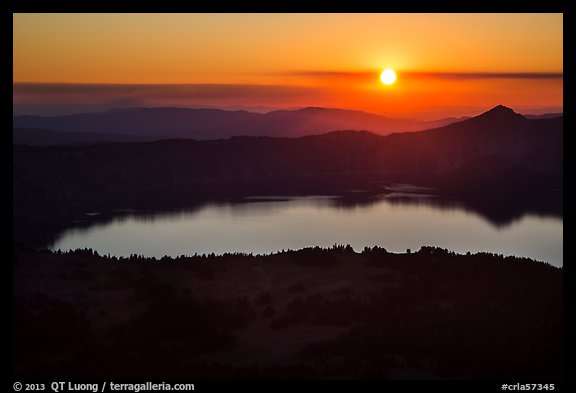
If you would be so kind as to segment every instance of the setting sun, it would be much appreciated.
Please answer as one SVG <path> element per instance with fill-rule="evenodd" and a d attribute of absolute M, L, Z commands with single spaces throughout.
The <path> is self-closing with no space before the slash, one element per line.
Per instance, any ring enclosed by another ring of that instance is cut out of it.
<path fill-rule="evenodd" d="M 390 85 L 394 83 L 396 79 L 396 74 L 393 69 L 389 68 L 387 68 L 381 72 L 380 78 L 381 82 L 386 85 Z"/>

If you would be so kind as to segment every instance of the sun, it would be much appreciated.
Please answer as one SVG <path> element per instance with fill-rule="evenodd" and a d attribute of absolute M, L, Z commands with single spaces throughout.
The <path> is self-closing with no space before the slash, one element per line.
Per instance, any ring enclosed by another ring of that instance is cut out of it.
<path fill-rule="evenodd" d="M 382 71 L 382 72 L 380 76 L 380 79 L 382 83 L 386 85 L 390 85 L 394 83 L 396 79 L 396 74 L 392 68 L 387 68 Z"/>

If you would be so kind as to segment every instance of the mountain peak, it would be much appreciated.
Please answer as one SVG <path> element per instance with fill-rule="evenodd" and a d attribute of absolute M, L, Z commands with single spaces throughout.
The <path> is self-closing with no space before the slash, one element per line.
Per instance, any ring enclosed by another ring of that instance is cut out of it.
<path fill-rule="evenodd" d="M 498 105 L 488 111 L 489 112 L 494 112 L 511 113 L 515 113 L 514 110 L 501 104 Z"/>
<path fill-rule="evenodd" d="M 512 109 L 503 105 L 497 105 L 497 106 L 477 116 L 477 118 L 487 119 L 500 121 L 504 120 L 513 119 L 525 119 L 524 116 L 517 113 Z"/>

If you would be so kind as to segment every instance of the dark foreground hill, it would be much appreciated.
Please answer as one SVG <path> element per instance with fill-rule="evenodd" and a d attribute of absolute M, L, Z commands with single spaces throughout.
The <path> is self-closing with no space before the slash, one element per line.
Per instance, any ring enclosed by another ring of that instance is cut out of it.
<path fill-rule="evenodd" d="M 563 337 L 563 270 L 532 260 L 488 254 L 458 255 L 444 249 L 425 247 L 414 253 L 392 254 L 381 248 L 366 248 L 361 254 L 342 246 L 289 251 L 267 256 L 234 255 L 169 258 L 107 258 L 85 249 L 62 254 L 13 247 L 13 380 L 64 379 L 183 379 L 187 380 L 218 379 L 497 379 L 509 381 L 557 381 L 562 375 Z"/>
<path fill-rule="evenodd" d="M 243 137 L 212 141 L 174 140 L 140 143 L 111 143 L 81 146 L 59 146 L 45 147 L 13 146 L 14 221 L 64 217 L 86 209 L 116 207 L 127 200 L 152 201 L 168 206 L 183 200 L 187 201 L 217 197 L 236 197 L 247 195 L 310 193 L 320 194 L 337 193 L 350 189 L 362 189 L 377 192 L 383 191 L 378 184 L 390 180 L 436 187 L 443 192 L 480 202 L 518 204 L 538 200 L 549 191 L 561 189 L 563 160 L 563 118 L 529 120 L 507 108 L 500 106 L 477 117 L 443 127 L 425 131 L 382 136 L 367 132 L 346 131 L 299 138 Z"/>

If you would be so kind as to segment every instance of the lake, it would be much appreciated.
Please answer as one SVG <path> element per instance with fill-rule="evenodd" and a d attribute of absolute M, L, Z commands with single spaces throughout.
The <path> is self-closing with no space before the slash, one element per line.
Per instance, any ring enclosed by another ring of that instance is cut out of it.
<path fill-rule="evenodd" d="M 121 256 L 136 254 L 155 257 L 234 252 L 261 254 L 313 246 L 329 247 L 335 244 L 351 245 L 358 252 L 366 246 L 381 246 L 392 252 L 417 251 L 422 245 L 437 246 L 460 253 L 484 251 L 506 255 L 523 256 L 547 262 L 559 267 L 563 266 L 563 219 L 557 216 L 526 213 L 505 223 L 495 223 L 462 203 L 455 201 L 443 201 L 425 193 L 411 194 L 412 190 L 399 188 L 396 192 L 360 203 L 333 196 L 273 197 L 253 197 L 234 202 L 210 202 L 189 209 L 167 212 L 136 210 L 117 211 L 112 215 L 89 211 L 77 226 L 69 228 L 59 234 L 49 248 L 62 251 L 79 248 L 92 248 L 100 253 Z"/>

